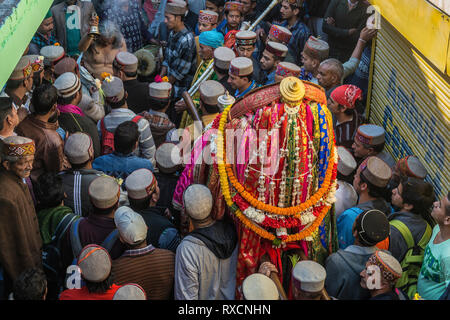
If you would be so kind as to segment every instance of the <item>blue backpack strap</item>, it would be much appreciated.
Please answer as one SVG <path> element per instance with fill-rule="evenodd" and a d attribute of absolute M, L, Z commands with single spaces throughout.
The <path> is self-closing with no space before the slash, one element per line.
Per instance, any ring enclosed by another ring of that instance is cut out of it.
<path fill-rule="evenodd" d="M 102 243 L 101 246 L 107 250 L 109 252 L 111 252 L 111 250 L 114 245 L 118 239 L 119 238 L 119 234 L 117 229 L 115 229 L 108 235 Z"/>
<path fill-rule="evenodd" d="M 71 226 L 72 222 L 76 220 L 78 216 L 72 213 L 68 213 L 58 224 L 56 228 L 55 233 L 52 240 L 56 239 L 58 245 L 59 245 L 60 241 L 62 237 L 70 226 Z"/>
<path fill-rule="evenodd" d="M 79 235 L 79 224 L 83 218 L 81 217 L 73 223 L 71 224 L 70 231 L 70 240 L 74 259 L 77 259 L 82 249 L 81 243 Z"/>

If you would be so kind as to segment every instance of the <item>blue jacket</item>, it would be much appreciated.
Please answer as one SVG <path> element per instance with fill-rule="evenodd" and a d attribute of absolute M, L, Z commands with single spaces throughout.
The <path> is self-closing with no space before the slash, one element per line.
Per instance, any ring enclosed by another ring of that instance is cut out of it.
<path fill-rule="evenodd" d="M 152 171 L 154 170 L 153 166 L 150 160 L 143 158 L 141 158 L 132 153 L 127 155 L 124 155 L 117 152 L 101 156 L 95 159 L 92 165 L 94 169 L 102 171 L 108 175 L 118 178 L 126 179 L 126 177 L 134 171 L 140 169 L 144 168 L 148 169 Z"/>

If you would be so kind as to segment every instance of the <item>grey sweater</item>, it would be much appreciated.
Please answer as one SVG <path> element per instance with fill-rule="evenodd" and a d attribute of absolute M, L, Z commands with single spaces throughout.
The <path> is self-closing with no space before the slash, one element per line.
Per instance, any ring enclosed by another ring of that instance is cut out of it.
<path fill-rule="evenodd" d="M 325 288 L 329 295 L 340 300 L 365 300 L 370 298 L 370 294 L 368 289 L 363 289 L 360 284 L 361 279 L 360 274 L 365 267 L 365 265 L 368 259 L 377 249 L 376 247 L 365 247 L 354 245 L 349 245 L 346 249 L 338 251 L 327 258 L 325 262 L 325 266 L 327 275 L 325 283 Z"/>

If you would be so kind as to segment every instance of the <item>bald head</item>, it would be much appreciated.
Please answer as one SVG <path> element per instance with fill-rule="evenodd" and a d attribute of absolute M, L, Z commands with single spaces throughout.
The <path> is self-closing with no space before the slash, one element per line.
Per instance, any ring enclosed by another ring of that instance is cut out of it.
<path fill-rule="evenodd" d="M 320 65 L 318 71 L 319 72 L 317 77 L 319 84 L 327 90 L 334 86 L 342 84 L 344 74 L 344 70 L 343 65 L 338 59 L 330 58 L 323 61 Z"/>

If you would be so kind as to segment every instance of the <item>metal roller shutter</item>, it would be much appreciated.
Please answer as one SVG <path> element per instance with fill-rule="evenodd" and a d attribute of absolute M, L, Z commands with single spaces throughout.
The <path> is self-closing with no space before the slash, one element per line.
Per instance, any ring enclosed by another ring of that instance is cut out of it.
<path fill-rule="evenodd" d="M 397 160 L 405 156 L 413 154 L 419 157 L 429 172 L 427 180 L 433 184 L 439 197 L 450 190 L 449 160 L 450 102 L 449 77 L 435 68 L 396 30 L 382 17 L 375 47 L 370 102 L 370 122 L 383 126 L 386 131 L 386 148 L 392 155 Z"/>

